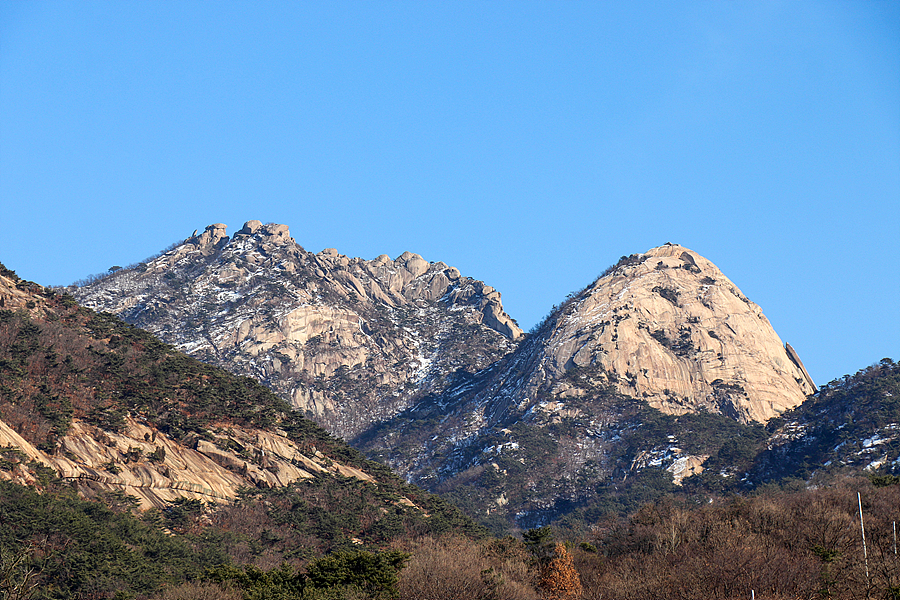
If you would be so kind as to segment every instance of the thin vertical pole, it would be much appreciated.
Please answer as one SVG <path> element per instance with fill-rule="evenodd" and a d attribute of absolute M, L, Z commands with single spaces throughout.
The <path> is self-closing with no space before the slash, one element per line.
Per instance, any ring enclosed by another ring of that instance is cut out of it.
<path fill-rule="evenodd" d="M 894 549 L 895 557 L 897 554 L 897 536 L 896 521 L 893 521 L 893 531 L 894 545 Z"/>
<path fill-rule="evenodd" d="M 864 528 L 862 507 L 861 502 L 861 496 L 859 491 L 858 493 L 858 497 L 860 520 L 862 538 L 863 546 L 865 569 L 867 585 L 869 581 L 869 574 L 867 558 L 867 550 L 866 545 Z"/>

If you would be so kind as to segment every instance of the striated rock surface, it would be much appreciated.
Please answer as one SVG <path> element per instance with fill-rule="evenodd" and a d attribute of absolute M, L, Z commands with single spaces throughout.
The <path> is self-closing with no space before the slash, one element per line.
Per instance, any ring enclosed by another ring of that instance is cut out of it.
<path fill-rule="evenodd" d="M 426 394 L 439 392 L 456 373 L 474 373 L 493 363 L 512 349 L 523 332 L 503 310 L 499 293 L 482 282 L 461 275 L 457 269 L 406 251 L 394 260 L 384 254 L 372 260 L 346 257 L 329 248 L 314 255 L 295 243 L 287 226 L 249 221 L 230 239 L 223 224 L 214 224 L 160 256 L 70 291 L 84 306 L 113 313 L 202 360 L 263 381 L 295 407 L 341 437 L 352 438 L 372 424 L 387 419 Z"/>
<path fill-rule="evenodd" d="M 168 502 L 184 497 L 219 503 L 232 501 L 241 487 L 283 487 L 298 480 L 311 478 L 318 474 L 339 475 L 374 482 L 373 478 L 357 468 L 336 463 L 314 450 L 305 455 L 294 442 L 276 433 L 230 426 L 216 435 L 212 441 L 198 440 L 195 447 L 185 446 L 154 427 L 128 418 L 124 429 L 118 432 L 108 431 L 79 420 L 73 420 L 66 435 L 59 440 L 58 451 L 50 454 L 38 449 L 0 420 L 0 447 L 12 447 L 32 460 L 52 469 L 63 479 L 83 485 L 115 491 L 120 490 L 140 500 L 141 508 L 163 507 Z M 0 470 L 0 477 L 28 484 L 35 482 L 24 467 L 12 470 Z M 240 448 L 240 455 L 228 448 Z"/>

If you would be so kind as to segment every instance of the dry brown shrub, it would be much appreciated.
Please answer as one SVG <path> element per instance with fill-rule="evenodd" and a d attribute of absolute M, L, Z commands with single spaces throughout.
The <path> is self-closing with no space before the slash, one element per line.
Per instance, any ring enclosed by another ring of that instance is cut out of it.
<path fill-rule="evenodd" d="M 174 587 L 164 589 L 154 600 L 243 600 L 243 595 L 241 591 L 233 587 L 211 582 L 187 582 Z"/>
<path fill-rule="evenodd" d="M 425 537 L 403 544 L 402 549 L 412 554 L 410 561 L 400 575 L 400 597 L 404 600 L 457 600 L 461 598 L 476 600 L 538 600 L 538 595 L 531 584 L 531 573 L 524 558 L 519 559 L 516 552 L 499 552 L 494 548 L 457 536 L 444 536 L 439 538 Z"/>
<path fill-rule="evenodd" d="M 667 588 L 670 577 L 670 572 L 665 561 L 655 560 L 648 560 L 648 556 L 638 555 L 630 555 L 617 558 L 608 565 L 606 570 L 601 577 L 598 587 L 599 591 L 595 593 L 597 598 L 614 598 L 622 600 L 641 600 L 658 597 L 659 593 Z"/>
<path fill-rule="evenodd" d="M 792 492 L 769 491 L 754 497 L 736 498 L 720 503 L 687 509 L 662 502 L 642 508 L 626 525 L 596 540 L 605 556 L 576 552 L 577 566 L 582 579 L 585 600 L 619 598 L 624 600 L 654 598 L 671 600 L 703 598 L 748 598 L 753 591 L 757 598 L 808 600 L 815 598 L 896 598 L 900 592 L 900 559 L 894 552 L 893 523 L 900 518 L 900 485 L 876 488 L 865 478 L 832 482 L 827 486 Z M 857 492 L 861 493 L 866 528 L 868 577 L 861 541 Z"/>
<path fill-rule="evenodd" d="M 574 553 L 575 566 L 578 571 L 580 580 L 582 584 L 582 596 L 583 600 L 600 600 L 604 597 L 603 593 L 602 578 L 608 563 L 605 558 L 601 556 L 595 551 L 588 551 L 576 549 Z"/>
<path fill-rule="evenodd" d="M 297 566 L 301 564 L 301 560 L 297 558 L 286 558 L 288 549 L 301 548 L 319 549 L 320 540 L 309 534 L 297 532 L 288 525 L 278 524 L 268 515 L 267 504 L 260 502 L 253 502 L 220 506 L 209 517 L 214 527 L 239 535 L 226 547 L 227 551 L 236 564 L 248 564 L 266 570 L 274 569 L 284 562 Z M 281 539 L 278 543 L 259 552 L 254 550 L 248 540 L 259 540 L 269 534 Z"/>

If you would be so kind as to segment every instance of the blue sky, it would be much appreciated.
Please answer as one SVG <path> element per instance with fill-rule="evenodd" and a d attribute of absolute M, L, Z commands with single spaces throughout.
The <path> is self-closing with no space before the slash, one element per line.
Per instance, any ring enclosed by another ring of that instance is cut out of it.
<path fill-rule="evenodd" d="M 781 337 L 795 347 L 819 384 L 887 357 L 900 356 L 900 2 L 523 2 L 51 2 L 7 0 L 0 4 L 0 261 L 26 279 L 53 286 L 144 259 L 211 223 L 225 222 L 233 234 L 248 219 L 288 224 L 297 243 L 314 252 L 330 246 L 349 256 L 398 255 L 407 250 L 447 263 L 499 289 L 508 312 L 528 330 L 569 292 L 584 287 L 616 259 L 672 240 L 710 258 L 764 311 Z"/>

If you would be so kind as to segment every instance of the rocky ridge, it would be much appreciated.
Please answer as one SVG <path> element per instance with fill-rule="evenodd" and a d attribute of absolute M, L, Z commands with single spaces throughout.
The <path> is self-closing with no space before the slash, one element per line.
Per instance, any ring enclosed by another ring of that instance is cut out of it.
<path fill-rule="evenodd" d="M 816 388 L 795 351 L 781 341 L 762 312 L 713 263 L 685 247 L 669 244 L 624 258 L 586 288 L 570 296 L 530 333 L 524 336 L 500 308 L 498 292 L 440 263 L 427 263 L 414 254 L 364 261 L 326 250 L 314 255 L 295 245 L 285 227 L 250 222 L 231 239 L 220 224 L 211 226 L 159 257 L 74 291 L 80 300 L 165 336 L 187 352 L 236 372 L 257 376 L 292 402 L 416 484 L 450 495 L 473 511 L 530 526 L 592 502 L 645 474 L 661 471 L 669 486 L 701 473 L 731 437 L 755 438 L 764 422 L 800 404 Z"/>
<path fill-rule="evenodd" d="M 161 507 L 181 497 L 219 503 L 232 502 L 241 488 L 277 488 L 320 477 L 351 478 L 380 487 L 386 475 L 383 468 L 367 461 L 322 430 L 292 413 L 288 407 L 261 386 L 184 357 L 140 330 L 76 306 L 72 298 L 19 278 L 0 264 L 0 478 L 24 484 L 38 484 L 43 467 L 82 490 L 123 491 L 139 500 L 141 508 Z M 399 495 L 394 502 L 413 508 L 413 502 Z M 398 483 L 392 475 L 386 485 L 395 488 Z M 377 476 L 367 471 L 366 466 L 377 468 Z M 227 404 L 214 405 L 223 396 Z"/>
<path fill-rule="evenodd" d="M 405 408 L 418 397 L 441 390 L 456 373 L 472 373 L 487 367 L 513 348 L 523 331 L 502 309 L 499 292 L 441 262 L 431 263 L 408 251 L 393 260 L 384 255 L 368 260 L 347 257 L 330 248 L 313 255 L 295 242 L 286 226 L 249 221 L 230 239 L 223 224 L 213 224 L 158 257 L 70 291 L 85 306 L 115 314 L 200 359 L 261 380 L 297 408 L 333 432 L 348 439 Z"/>

